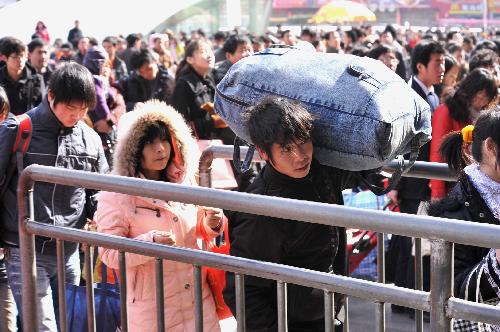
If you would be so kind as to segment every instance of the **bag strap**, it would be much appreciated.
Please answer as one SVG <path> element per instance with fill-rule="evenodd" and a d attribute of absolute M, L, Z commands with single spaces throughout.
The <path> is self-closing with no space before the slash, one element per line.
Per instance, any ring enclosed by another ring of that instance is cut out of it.
<path fill-rule="evenodd" d="M 11 155 L 9 165 L 4 180 L 0 189 L 0 198 L 3 196 L 16 170 L 20 175 L 24 168 L 24 154 L 27 150 L 29 146 L 31 140 L 32 132 L 32 125 L 31 118 L 26 114 L 22 114 L 14 117 L 15 122 L 16 120 L 17 132 L 16 137 L 11 151 Z"/>
<path fill-rule="evenodd" d="M 234 167 L 238 174 L 242 174 L 247 172 L 250 170 L 255 148 L 253 145 L 250 145 L 247 153 L 243 162 L 241 162 L 240 151 L 240 143 L 244 144 L 247 143 L 236 135 L 234 142 L 233 160 L 232 161 Z"/>

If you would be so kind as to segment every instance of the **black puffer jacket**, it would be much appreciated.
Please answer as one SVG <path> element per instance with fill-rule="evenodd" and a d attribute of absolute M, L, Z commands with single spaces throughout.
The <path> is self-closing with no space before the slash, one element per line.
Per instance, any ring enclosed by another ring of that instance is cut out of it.
<path fill-rule="evenodd" d="M 474 187 L 469 178 L 464 174 L 447 197 L 436 203 L 432 204 L 429 209 L 429 215 L 439 217 L 500 225 L 500 221 L 494 217 L 492 213 L 478 192 Z M 468 299 L 474 301 L 475 295 L 477 276 L 477 272 L 473 273 L 475 269 L 489 252 L 489 248 L 483 248 L 474 246 L 459 244 L 455 244 L 454 269 L 454 294 L 456 297 L 465 298 L 466 285 L 470 274 L 472 273 L 470 280 Z M 497 296 L 496 295 L 484 273 L 480 282 L 480 291 L 484 302 Z M 492 275 L 498 285 L 500 283 L 499 276 Z"/>
<path fill-rule="evenodd" d="M 46 91 L 45 85 L 43 77 L 39 74 L 28 64 L 26 64 L 21 77 L 18 81 L 13 81 L 8 74 L 6 65 L 0 68 L 0 85 L 3 86 L 6 91 L 11 107 L 11 112 L 15 115 L 19 115 L 24 113 L 39 105 L 42 101 L 44 95 Z"/>
<path fill-rule="evenodd" d="M 229 220 L 229 229 L 231 244 L 231 255 L 325 272 L 333 272 L 344 275 L 346 271 L 345 260 L 345 229 L 323 225 L 248 214 L 238 212 L 224 211 Z M 256 179 L 247 189 L 248 193 L 336 204 L 343 204 L 341 190 L 352 185 L 353 173 L 322 166 L 314 161 L 309 175 L 302 179 L 294 179 L 277 172 L 273 167 L 267 164 Z M 249 331 L 277 331 L 277 308 L 276 281 L 246 276 L 245 283 L 246 326 Z M 288 284 L 288 324 L 290 331 L 313 331 L 310 322 L 320 322 L 322 330 L 324 315 L 324 298 L 323 291 L 315 289 Z M 226 272 L 226 287 L 224 297 L 234 314 L 235 311 L 235 292 L 234 275 Z"/>

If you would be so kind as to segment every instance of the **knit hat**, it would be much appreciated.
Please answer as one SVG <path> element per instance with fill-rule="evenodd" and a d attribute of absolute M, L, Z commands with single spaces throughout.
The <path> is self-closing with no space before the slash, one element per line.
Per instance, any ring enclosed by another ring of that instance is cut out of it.
<path fill-rule="evenodd" d="M 88 68 L 91 73 L 95 75 L 100 75 L 101 70 L 102 66 L 109 58 L 108 54 L 105 49 L 101 46 L 93 46 L 88 49 L 84 57 L 83 61 L 83 65 Z"/>

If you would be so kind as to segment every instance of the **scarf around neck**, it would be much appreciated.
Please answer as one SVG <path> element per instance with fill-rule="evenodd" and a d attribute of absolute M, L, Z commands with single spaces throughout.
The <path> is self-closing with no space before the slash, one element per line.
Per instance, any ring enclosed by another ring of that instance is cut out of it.
<path fill-rule="evenodd" d="M 481 196 L 493 214 L 495 218 L 500 220 L 500 183 L 493 180 L 488 176 L 480 169 L 478 164 L 473 164 L 464 168 L 464 172 L 470 179 L 474 186 Z"/>

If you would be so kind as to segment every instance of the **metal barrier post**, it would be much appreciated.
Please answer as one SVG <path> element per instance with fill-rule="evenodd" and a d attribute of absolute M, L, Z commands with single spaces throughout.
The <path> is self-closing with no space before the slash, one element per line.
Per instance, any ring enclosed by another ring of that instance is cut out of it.
<path fill-rule="evenodd" d="M 452 296 L 453 260 L 453 244 L 443 240 L 431 240 L 431 248 L 432 252 L 431 259 L 431 320 L 430 326 L 432 332 L 447 332 L 451 331 L 451 319 L 446 316 L 446 307 L 448 299 Z"/>
<path fill-rule="evenodd" d="M 194 265 L 194 284 L 195 306 L 195 330 L 198 332 L 203 332 L 203 307 L 202 284 L 202 268 L 198 265 Z"/>
<path fill-rule="evenodd" d="M 155 278 L 156 288 L 156 298 L 157 320 L 157 332 L 164 332 L 165 330 L 164 304 L 164 287 L 163 280 L 164 282 L 163 269 L 163 260 L 160 258 L 155 258 L 155 270 L 156 274 Z"/>
<path fill-rule="evenodd" d="M 324 296 L 325 326 L 325 331 L 328 332 L 334 332 L 334 320 L 335 320 L 334 316 L 335 312 L 334 305 L 334 297 L 333 292 L 328 291 L 324 291 Z"/>
<path fill-rule="evenodd" d="M 377 282 L 381 283 L 385 283 L 385 258 L 384 237 L 384 233 L 379 232 L 377 235 Z M 376 302 L 376 331 L 381 332 L 385 332 L 385 302 Z"/>
<path fill-rule="evenodd" d="M 421 244 L 422 238 L 414 238 L 415 248 L 415 264 L 414 262 L 415 268 L 415 290 L 423 290 L 423 270 L 422 255 Z M 415 310 L 415 316 L 416 332 L 423 332 L 423 311 L 419 310 Z"/>
<path fill-rule="evenodd" d="M 94 298 L 93 277 L 93 269 L 92 249 L 91 244 L 87 244 L 85 248 L 85 264 L 88 266 L 85 272 L 86 288 L 87 310 L 87 314 L 88 332 L 94 332 L 96 325 L 94 304 L 95 304 Z"/>
<path fill-rule="evenodd" d="M 67 332 L 66 309 L 66 298 L 65 275 L 65 264 L 64 241 L 57 239 L 56 242 L 57 260 L 58 282 L 58 290 L 59 312 L 59 327 L 61 332 Z"/>
<path fill-rule="evenodd" d="M 37 299 L 36 284 L 36 280 L 37 276 L 36 271 L 35 244 L 35 236 L 26 229 L 26 223 L 34 220 L 34 212 L 33 193 L 34 181 L 26 176 L 20 178 L 18 184 L 18 193 L 17 197 L 19 234 L 21 260 L 22 282 L 22 298 L 25 299 Z M 30 301 L 24 300 L 22 303 L 22 314 L 23 328 L 27 331 L 38 331 L 37 306 L 37 300 Z"/>
<path fill-rule="evenodd" d="M 288 332 L 287 323 L 287 286 L 285 282 L 278 280 L 277 283 L 277 287 L 278 321 L 278 332 Z"/>
<path fill-rule="evenodd" d="M 235 283 L 236 305 L 237 332 L 244 332 L 246 329 L 245 304 L 245 292 L 244 279 L 244 275 L 235 272 Z"/>
<path fill-rule="evenodd" d="M 127 305 L 126 307 L 127 302 L 126 271 L 126 267 L 125 252 L 120 250 L 119 255 L 119 268 L 120 284 L 119 282 L 120 288 L 120 300 L 121 306 L 120 305 L 121 328 L 121 332 L 128 332 Z"/>

